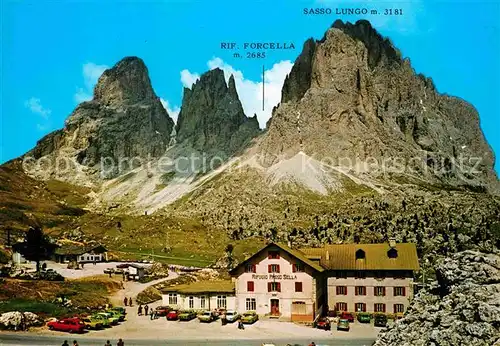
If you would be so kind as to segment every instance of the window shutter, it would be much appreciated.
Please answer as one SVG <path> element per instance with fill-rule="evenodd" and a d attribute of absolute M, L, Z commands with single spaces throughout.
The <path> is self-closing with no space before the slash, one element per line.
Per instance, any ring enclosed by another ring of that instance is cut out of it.
<path fill-rule="evenodd" d="M 296 272 L 296 264 L 293 264 L 292 267 L 292 272 Z"/>
<path fill-rule="evenodd" d="M 384 304 L 382 306 L 384 314 L 386 311 L 386 304 Z"/>
<path fill-rule="evenodd" d="M 278 282 L 277 285 L 277 292 L 281 292 L 281 283 Z"/>
<path fill-rule="evenodd" d="M 366 303 L 363 303 L 363 310 L 361 311 L 366 312 Z"/>
<path fill-rule="evenodd" d="M 344 291 L 346 296 L 347 294 L 348 286 L 345 286 L 345 290 Z"/>
<path fill-rule="evenodd" d="M 268 282 L 268 292 L 271 292 L 271 282 Z"/>
<path fill-rule="evenodd" d="M 402 287 L 402 295 L 405 296 L 406 296 L 406 287 Z"/>
<path fill-rule="evenodd" d="M 280 273 L 280 266 L 278 263 L 277 268 L 277 273 Z"/>
<path fill-rule="evenodd" d="M 393 312 L 396 313 L 397 313 L 396 304 L 394 304 L 393 307 Z"/>
<path fill-rule="evenodd" d="M 280 254 L 278 250 L 276 253 L 276 259 L 280 259 Z"/>
<path fill-rule="evenodd" d="M 339 295 L 339 286 L 336 286 L 336 294 Z"/>
<path fill-rule="evenodd" d="M 377 296 L 377 288 L 378 287 L 374 286 L 374 296 Z"/>
<path fill-rule="evenodd" d="M 271 252 L 268 252 L 268 259 L 272 259 L 272 255 Z"/>
<path fill-rule="evenodd" d="M 252 266 L 252 273 L 256 273 L 256 266 L 254 263 Z"/>
<path fill-rule="evenodd" d="M 355 294 L 357 297 L 358 293 L 358 288 L 356 285 L 355 290 Z"/>
<path fill-rule="evenodd" d="M 363 295 L 366 295 L 366 287 L 363 286 Z"/>
<path fill-rule="evenodd" d="M 268 273 L 271 273 L 272 272 L 271 265 L 268 265 Z"/>
<path fill-rule="evenodd" d="M 386 294 L 386 287 L 383 287 L 383 296 L 387 295 Z M 384 313 L 385 311 L 385 303 L 384 305 Z"/>
<path fill-rule="evenodd" d="M 247 284 L 247 291 L 252 292 L 254 291 L 254 282 L 252 281 L 248 281 Z"/>

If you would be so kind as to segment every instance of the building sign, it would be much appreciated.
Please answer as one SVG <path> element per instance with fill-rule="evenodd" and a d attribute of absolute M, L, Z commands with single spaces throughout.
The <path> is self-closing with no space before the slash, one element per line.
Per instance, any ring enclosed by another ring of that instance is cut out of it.
<path fill-rule="evenodd" d="M 270 275 L 264 274 L 253 274 L 252 277 L 252 279 L 263 280 L 296 280 L 297 278 L 297 276 L 296 275 L 284 274 L 268 274 Z"/>

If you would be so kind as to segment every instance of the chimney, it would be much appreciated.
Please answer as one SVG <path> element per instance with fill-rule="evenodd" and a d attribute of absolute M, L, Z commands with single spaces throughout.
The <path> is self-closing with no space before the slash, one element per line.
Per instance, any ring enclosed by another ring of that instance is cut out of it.
<path fill-rule="evenodd" d="M 329 254 L 329 251 L 327 250 L 325 256 L 325 258 L 328 262 L 330 258 Z"/>
<path fill-rule="evenodd" d="M 393 248 L 396 246 L 396 238 L 392 237 L 390 238 L 389 239 L 389 245 L 392 249 Z"/>

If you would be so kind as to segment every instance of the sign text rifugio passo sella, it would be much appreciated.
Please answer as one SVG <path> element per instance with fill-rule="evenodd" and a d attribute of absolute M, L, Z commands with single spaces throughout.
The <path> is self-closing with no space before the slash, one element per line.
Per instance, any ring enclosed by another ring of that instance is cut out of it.
<path fill-rule="evenodd" d="M 283 50 L 288 50 L 295 49 L 295 46 L 293 42 L 246 42 L 242 43 L 232 42 L 221 42 L 219 47 L 223 50 L 228 50 L 233 51 L 233 58 L 244 58 L 251 59 L 255 58 L 259 59 L 266 58 L 266 54 L 270 51 Z"/>

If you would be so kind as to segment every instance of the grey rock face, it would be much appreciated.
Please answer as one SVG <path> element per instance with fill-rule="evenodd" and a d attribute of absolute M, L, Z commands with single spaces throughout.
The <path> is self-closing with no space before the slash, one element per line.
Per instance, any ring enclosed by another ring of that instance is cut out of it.
<path fill-rule="evenodd" d="M 399 170 L 400 165 L 394 163 L 396 159 L 404 165 L 404 174 L 411 174 L 429 181 L 453 185 L 482 186 L 493 191 L 500 185 L 493 169 L 494 157 L 480 129 L 478 114 L 474 107 L 461 99 L 439 94 L 430 79 L 415 73 L 408 59 L 403 59 L 400 53 L 389 40 L 384 38 L 366 21 L 359 21 L 354 24 L 337 21 L 326 33 L 321 41 L 308 40 L 285 81 L 282 92 L 282 103 L 275 109 L 260 148 L 265 157 L 264 164 L 273 164 L 280 157 L 289 157 L 302 150 L 310 156 L 320 159 L 341 160 L 352 163 L 349 168 L 363 171 L 362 165 L 369 160 L 377 159 L 379 171 L 371 170 L 372 175 Z"/>
<path fill-rule="evenodd" d="M 375 346 L 406 345 L 444 345 L 448 346 L 463 345 L 489 346 L 494 344 L 500 337 L 500 257 L 496 254 L 488 254 L 472 251 L 463 251 L 445 259 L 437 266 L 438 286 L 436 290 L 437 294 L 426 291 L 420 292 L 411 304 L 404 318 L 379 334 Z"/>
<path fill-rule="evenodd" d="M 158 98 L 153 91 L 146 66 L 141 59 L 134 57 L 127 57 L 120 61 L 112 68 L 105 71 L 99 79 L 94 91 L 94 97 L 92 101 L 81 103 L 73 112 L 66 121 L 64 129 L 58 130 L 46 136 L 39 141 L 34 149 L 25 155 L 39 159 L 45 156 L 53 159 L 57 157 L 64 157 L 72 159 L 76 166 L 93 167 L 102 163 L 115 167 L 106 172 L 112 176 L 150 159 L 161 156 L 166 150 L 174 124 Z M 64 176 L 55 176 L 59 178 L 66 180 Z M 50 174 L 57 174 L 56 169 Z"/>
<path fill-rule="evenodd" d="M 178 118 L 177 131 L 177 143 L 187 143 L 195 149 L 202 152 L 220 155 L 224 158 L 229 157 L 248 144 L 250 139 L 256 136 L 260 131 L 256 117 L 249 118 L 245 115 L 237 93 L 234 79 L 231 75 L 227 86 L 221 69 L 217 68 L 203 74 L 191 89 L 185 88 L 181 111 Z"/>

